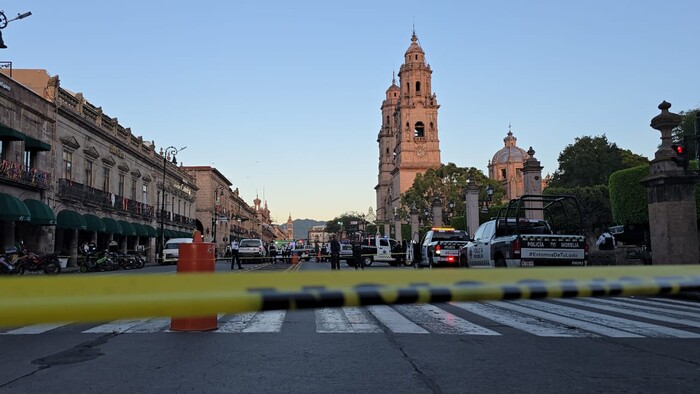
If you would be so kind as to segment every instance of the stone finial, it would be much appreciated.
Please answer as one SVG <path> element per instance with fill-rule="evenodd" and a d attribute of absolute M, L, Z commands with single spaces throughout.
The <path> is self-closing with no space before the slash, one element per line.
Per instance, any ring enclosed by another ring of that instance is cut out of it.
<path fill-rule="evenodd" d="M 672 130 L 680 124 L 683 118 L 683 117 L 668 110 L 672 105 L 664 100 L 658 107 L 661 111 L 661 113 L 653 118 L 652 119 L 650 125 L 653 128 L 661 132 L 661 145 L 655 154 L 655 160 L 669 159 L 673 156 L 673 152 L 671 148 L 672 138 Z"/>
<path fill-rule="evenodd" d="M 534 158 L 535 153 L 536 153 L 532 147 L 533 146 L 530 146 L 528 152 L 527 150 L 527 154 L 528 154 L 530 158 Z"/>
<path fill-rule="evenodd" d="M 678 126 L 682 122 L 683 118 L 681 115 L 676 114 L 669 111 L 671 104 L 664 100 L 658 107 L 662 113 L 652 118 L 650 126 L 655 129 L 663 132 L 664 129 L 672 129 Z"/>

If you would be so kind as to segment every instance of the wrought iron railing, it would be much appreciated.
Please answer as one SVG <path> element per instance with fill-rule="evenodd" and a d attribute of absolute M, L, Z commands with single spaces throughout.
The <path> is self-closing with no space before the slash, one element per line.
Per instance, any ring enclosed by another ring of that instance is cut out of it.
<path fill-rule="evenodd" d="M 43 189 L 48 189 L 50 185 L 51 175 L 50 173 L 31 167 L 26 167 L 22 164 L 11 162 L 7 160 L 2 160 L 0 163 L 0 179 L 4 179 L 32 186 Z"/>

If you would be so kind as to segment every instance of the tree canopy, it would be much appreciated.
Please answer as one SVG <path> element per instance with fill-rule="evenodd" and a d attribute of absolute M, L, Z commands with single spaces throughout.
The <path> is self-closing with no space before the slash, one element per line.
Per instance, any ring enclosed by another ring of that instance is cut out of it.
<path fill-rule="evenodd" d="M 601 185 L 607 185 L 610 174 L 621 169 L 647 164 L 648 158 L 620 148 L 614 143 L 609 142 L 604 133 L 602 136 L 589 136 L 577 137 L 574 143 L 565 147 L 558 157 L 559 166 L 550 183 L 550 187 L 563 187 L 568 188 Z"/>
<path fill-rule="evenodd" d="M 488 179 L 482 172 L 474 167 L 458 167 L 452 162 L 434 169 L 428 169 L 425 173 L 417 175 L 412 185 L 401 197 L 401 209 L 398 213 L 405 217 L 409 212 L 414 203 L 420 215 L 424 218 L 424 211 L 430 208 L 431 204 L 435 197 L 439 198 L 443 205 L 443 222 L 448 224 L 451 216 L 464 215 L 465 209 L 465 189 L 467 185 L 467 179 L 472 178 L 480 187 L 479 196 L 480 202 L 486 199 L 486 186 L 491 185 L 495 190 L 492 200 L 497 203 L 505 197 L 505 191 L 498 181 Z M 448 202 L 453 202 L 456 206 L 450 214 L 448 210 Z"/>
<path fill-rule="evenodd" d="M 673 130 L 673 135 L 674 141 L 681 142 L 683 141 L 684 137 L 687 137 L 686 142 L 686 148 L 690 158 L 696 158 L 696 149 L 694 124 L 696 116 L 700 115 L 700 108 L 696 108 L 688 111 L 682 111 L 678 114 L 684 117 L 680 125 Z"/>

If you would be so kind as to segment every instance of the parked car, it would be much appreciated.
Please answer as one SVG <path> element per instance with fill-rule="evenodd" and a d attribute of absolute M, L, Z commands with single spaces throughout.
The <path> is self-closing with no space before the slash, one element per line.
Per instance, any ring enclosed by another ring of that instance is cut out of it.
<path fill-rule="evenodd" d="M 239 257 L 242 263 L 252 262 L 257 263 L 261 262 L 265 262 L 267 257 L 267 252 L 265 247 L 261 239 L 242 239 L 239 244 Z"/>
<path fill-rule="evenodd" d="M 172 238 L 167 241 L 164 247 L 163 254 L 163 260 L 159 262 L 161 265 L 168 264 L 177 264 L 179 257 L 179 248 L 180 244 L 193 242 L 193 238 Z"/>

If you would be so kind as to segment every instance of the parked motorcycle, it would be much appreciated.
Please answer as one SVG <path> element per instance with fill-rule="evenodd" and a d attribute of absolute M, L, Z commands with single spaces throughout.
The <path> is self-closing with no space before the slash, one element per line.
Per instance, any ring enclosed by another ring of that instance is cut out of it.
<path fill-rule="evenodd" d="M 34 273 L 42 271 L 46 274 L 53 275 L 58 275 L 61 271 L 60 262 L 56 253 L 49 253 L 40 256 L 23 248 L 20 251 L 20 256 L 15 260 L 13 264 L 19 275 L 23 275 L 27 271 Z"/>
<path fill-rule="evenodd" d="M 15 275 L 19 274 L 19 272 L 15 267 L 10 260 L 10 258 L 3 254 L 0 254 L 0 275 Z"/>
<path fill-rule="evenodd" d="M 120 265 L 112 259 L 109 250 L 104 251 L 99 253 L 87 253 L 84 259 L 79 268 L 80 272 L 110 271 L 119 269 Z"/>

